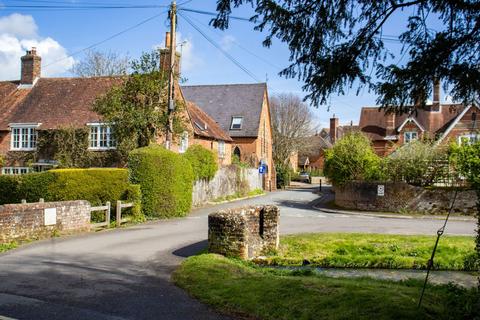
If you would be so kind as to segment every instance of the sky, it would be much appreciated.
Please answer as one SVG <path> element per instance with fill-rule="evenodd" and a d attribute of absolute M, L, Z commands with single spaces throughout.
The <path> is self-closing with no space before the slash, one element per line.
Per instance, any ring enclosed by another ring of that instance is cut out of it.
<path fill-rule="evenodd" d="M 0 0 L 0 80 L 12 80 L 20 78 L 20 58 L 30 47 L 35 46 L 42 57 L 42 76 L 48 77 L 65 76 L 72 76 L 69 70 L 75 62 L 82 59 L 82 50 L 100 42 L 94 49 L 102 51 L 111 51 L 134 58 L 138 57 L 142 52 L 164 45 L 165 32 L 169 30 L 166 11 L 170 0 L 98 0 Z M 195 13 L 183 12 L 204 34 L 215 42 L 217 48 L 209 42 L 183 18 L 179 17 L 178 28 L 181 57 L 182 77 L 187 79 L 186 84 L 214 84 L 268 82 L 269 94 L 292 93 L 302 97 L 306 95 L 302 90 L 303 83 L 295 79 L 286 79 L 278 75 L 279 71 L 289 65 L 289 51 L 287 45 L 275 40 L 270 48 L 265 48 L 262 44 L 266 34 L 253 30 L 254 25 L 249 21 L 232 20 L 229 29 L 225 33 L 207 25 L 212 17 Z M 364 89 L 356 96 L 356 87 L 352 87 L 345 96 L 332 96 L 329 106 L 311 106 L 317 127 L 328 127 L 329 119 L 334 115 L 339 118 L 341 124 L 358 123 L 361 107 L 375 105 L 375 96 Z M 87 5 L 91 4 L 126 5 L 148 4 L 165 5 L 165 8 L 92 10 L 20 9 L 4 8 L 10 5 L 65 5 L 70 3 Z M 182 7 L 214 12 L 216 0 L 178 0 L 177 3 L 188 2 Z M 384 29 L 384 34 L 399 36 L 399 30 L 405 26 L 405 14 L 398 14 Z M 233 15 L 248 18 L 254 13 L 248 6 L 234 10 Z M 395 55 L 400 58 L 401 43 L 385 43 Z M 228 54 L 241 64 L 248 71 L 245 72 L 226 57 L 224 53 Z M 127 29 L 132 27 L 152 17 L 152 19 L 123 33 Z M 107 39 L 121 32 L 123 34 Z"/>

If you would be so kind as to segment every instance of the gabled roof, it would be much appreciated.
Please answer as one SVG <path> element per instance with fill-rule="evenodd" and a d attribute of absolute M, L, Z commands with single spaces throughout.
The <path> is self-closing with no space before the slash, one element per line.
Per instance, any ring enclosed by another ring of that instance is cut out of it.
<path fill-rule="evenodd" d="M 398 132 L 401 132 L 403 128 L 407 123 L 411 122 L 415 123 L 418 128 L 423 132 L 425 131 L 425 130 L 421 124 L 419 124 L 419 123 L 416 119 L 412 117 L 409 117 L 405 119 L 397 129 Z"/>
<path fill-rule="evenodd" d="M 182 90 L 187 101 L 193 102 L 204 111 L 220 125 L 220 127 L 232 137 L 257 137 L 258 135 L 262 108 L 267 88 L 265 83 L 257 83 L 255 84 L 210 85 L 182 86 Z M 241 130 L 230 130 L 231 122 L 233 116 L 238 116 L 243 117 L 242 126 Z"/>
<path fill-rule="evenodd" d="M 209 138 L 213 138 L 219 140 L 223 140 L 229 142 L 233 141 L 230 136 L 223 131 L 218 124 L 197 106 L 191 102 L 187 102 L 187 110 L 192 122 L 193 127 L 196 135 Z"/>
<path fill-rule="evenodd" d="M 473 103 L 475 104 L 470 105 L 463 110 L 458 116 L 450 121 L 448 125 L 445 130 L 441 132 L 441 135 L 437 142 L 438 143 L 439 143 L 446 137 L 447 137 L 450 132 L 458 123 L 471 108 L 475 108 L 480 109 L 480 107 L 477 103 Z"/>

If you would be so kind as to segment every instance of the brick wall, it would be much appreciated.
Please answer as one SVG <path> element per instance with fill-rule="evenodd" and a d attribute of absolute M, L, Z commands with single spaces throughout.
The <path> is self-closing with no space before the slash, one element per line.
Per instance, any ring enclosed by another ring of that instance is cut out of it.
<path fill-rule="evenodd" d="M 90 203 L 81 199 L 80 201 L 48 202 L 43 203 L 11 204 L 0 206 L 0 242 L 9 242 L 15 240 L 21 240 L 43 238 L 51 237 L 55 233 L 63 233 L 67 234 L 88 231 L 90 230 Z M 47 211 L 54 208 L 56 209 L 56 217 Z M 48 217 L 53 220 L 48 221 Z"/>
<path fill-rule="evenodd" d="M 275 206 L 253 206 L 221 211 L 210 214 L 208 219 L 209 229 L 208 237 L 209 245 L 209 252 L 244 259 L 251 259 L 262 255 L 271 250 L 277 249 L 279 244 L 279 209 Z"/>
<path fill-rule="evenodd" d="M 454 195 L 455 190 L 438 188 L 432 189 L 427 189 L 406 184 L 407 183 L 375 182 L 367 182 L 355 181 L 346 184 L 344 187 L 335 187 L 335 204 L 343 208 L 369 211 L 386 212 L 397 212 L 402 211 L 406 212 L 432 214 L 440 214 L 447 213 Z M 476 203 L 477 197 L 475 191 L 469 190 L 458 192 L 455 204 L 453 208 L 453 212 L 466 215 L 474 215 L 476 211 Z M 384 196 L 378 196 L 378 185 L 384 185 Z"/>

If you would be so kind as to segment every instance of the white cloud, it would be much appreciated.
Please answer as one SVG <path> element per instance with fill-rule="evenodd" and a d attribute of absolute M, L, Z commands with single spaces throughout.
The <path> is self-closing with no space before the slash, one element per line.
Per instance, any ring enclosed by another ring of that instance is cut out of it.
<path fill-rule="evenodd" d="M 229 51 L 235 43 L 236 41 L 235 37 L 234 37 L 230 35 L 226 35 L 222 37 L 220 44 L 221 44 L 221 48 L 226 51 Z"/>
<path fill-rule="evenodd" d="M 38 28 L 32 16 L 17 14 L 12 14 L 12 15 L 0 18 L 0 80 L 20 79 L 21 57 L 26 53 L 24 52 L 32 47 L 37 47 L 37 52 L 42 58 L 42 76 L 48 77 L 62 74 L 69 70 L 75 62 L 73 58 L 69 57 L 66 50 L 55 40 L 49 37 L 45 38 L 38 37 Z M 44 67 L 53 62 L 58 62 L 47 67 Z"/>

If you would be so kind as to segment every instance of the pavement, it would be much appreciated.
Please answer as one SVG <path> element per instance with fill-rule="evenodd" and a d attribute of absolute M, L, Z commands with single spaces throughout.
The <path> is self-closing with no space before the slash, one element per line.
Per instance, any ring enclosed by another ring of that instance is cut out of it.
<path fill-rule="evenodd" d="M 322 212 L 311 207 L 318 201 L 318 196 L 311 187 L 292 190 L 273 192 L 261 197 L 196 209 L 186 218 L 151 222 L 125 228 L 62 238 L 56 238 L 33 243 L 0 255 L 0 318 L 31 319 L 230 319 L 219 314 L 189 296 L 171 283 L 171 274 L 183 259 L 205 248 L 207 236 L 207 215 L 216 210 L 254 204 L 277 204 L 281 211 L 280 228 L 281 234 L 311 232 L 360 232 L 398 234 L 434 234 L 444 221 L 432 219 L 400 219 L 380 217 L 347 215 Z M 475 223 L 467 221 L 450 221 L 446 229 L 446 234 L 475 235 Z"/>

